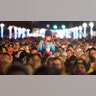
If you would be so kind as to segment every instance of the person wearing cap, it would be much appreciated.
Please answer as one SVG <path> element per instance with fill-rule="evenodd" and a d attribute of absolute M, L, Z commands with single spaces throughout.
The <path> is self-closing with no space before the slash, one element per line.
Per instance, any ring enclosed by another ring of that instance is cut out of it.
<path fill-rule="evenodd" d="M 26 65 L 27 61 L 28 54 L 25 50 L 21 52 L 19 58 L 21 60 L 24 65 L 25 63 Z"/>
<path fill-rule="evenodd" d="M 52 52 L 53 55 L 55 51 L 55 45 L 53 43 L 52 38 L 53 40 L 52 33 L 50 30 L 51 29 L 47 29 L 45 33 L 45 37 L 44 40 L 42 40 L 39 42 L 38 51 L 43 54 L 43 53 L 47 50 L 45 49 L 49 47 L 51 52 Z"/>
<path fill-rule="evenodd" d="M 89 59 L 89 56 L 87 54 L 83 54 L 83 55 L 80 56 L 82 57 L 79 57 L 86 61 L 88 68 L 87 74 L 88 73 L 89 74 L 94 71 L 92 67 L 94 63 L 93 63 L 95 59 L 93 59 L 95 58 L 91 56 Z M 91 64 L 92 62 L 92 66 Z M 91 59 L 91 57 L 92 57 L 92 58 Z"/>
<path fill-rule="evenodd" d="M 87 73 L 88 69 L 88 65 L 83 59 L 79 58 L 74 65 L 72 72 L 73 75 L 89 75 Z"/>
<path fill-rule="evenodd" d="M 13 60 L 13 64 L 15 62 L 19 62 L 21 64 L 26 64 L 27 61 L 28 53 L 27 54 L 25 50 L 21 51 L 19 51 L 17 55 Z"/>

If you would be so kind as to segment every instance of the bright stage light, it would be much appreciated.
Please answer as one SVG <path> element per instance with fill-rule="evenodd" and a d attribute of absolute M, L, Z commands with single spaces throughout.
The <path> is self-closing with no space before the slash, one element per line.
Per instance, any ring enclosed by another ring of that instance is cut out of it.
<path fill-rule="evenodd" d="M 56 30 L 58 28 L 57 25 L 55 25 L 52 27 Z"/>
<path fill-rule="evenodd" d="M 86 28 L 87 27 L 87 23 L 83 23 L 83 27 Z"/>
<path fill-rule="evenodd" d="M 92 29 L 94 27 L 94 23 L 92 22 L 90 22 L 89 25 Z"/>
<path fill-rule="evenodd" d="M 63 30 L 64 29 L 67 27 L 64 25 L 61 26 Z"/>
<path fill-rule="evenodd" d="M 30 32 L 29 34 L 30 30 L 30 29 L 25 30 L 27 31 L 27 37 L 29 37 L 29 36 Z"/>
<path fill-rule="evenodd" d="M 90 35 L 93 36 L 93 31 L 94 23 L 92 22 L 89 23 L 90 29 Z"/>
<path fill-rule="evenodd" d="M 45 28 L 41 28 L 40 30 L 40 34 L 45 34 L 46 29 Z"/>
<path fill-rule="evenodd" d="M 49 28 L 50 26 L 50 24 L 47 24 L 46 27 Z"/>
<path fill-rule="evenodd" d="M 69 29 L 65 29 L 65 37 L 67 38 L 71 37 L 69 35 L 70 30 L 69 32 Z"/>
<path fill-rule="evenodd" d="M 17 27 L 14 27 L 14 39 L 17 39 Z"/>
<path fill-rule="evenodd" d="M 83 29 L 82 26 L 79 26 L 79 30 L 81 31 Z"/>
<path fill-rule="evenodd" d="M 27 36 L 25 34 L 26 28 L 22 28 L 22 38 L 25 38 Z"/>
<path fill-rule="evenodd" d="M 79 28 L 77 27 L 75 27 L 75 39 L 78 39 L 78 32 Z"/>
<path fill-rule="evenodd" d="M 83 30 L 82 26 L 79 26 L 79 37 L 81 40 L 82 36 L 82 28 Z"/>
<path fill-rule="evenodd" d="M 64 37 L 63 29 L 62 31 L 61 29 L 56 31 L 58 35 L 58 37 L 63 39 Z"/>
<path fill-rule="evenodd" d="M 18 38 L 20 38 L 22 34 L 22 30 L 20 26 L 17 30 L 18 30 Z"/>
<path fill-rule="evenodd" d="M 12 37 L 12 26 L 10 26 L 8 27 L 9 31 L 9 39 L 13 38 Z"/>
<path fill-rule="evenodd" d="M 4 26 L 6 26 L 2 23 L 0 24 L 1 28 L 1 38 L 4 38 Z"/>
<path fill-rule="evenodd" d="M 87 23 L 83 23 L 84 31 L 84 38 L 86 38 L 86 33 Z"/>

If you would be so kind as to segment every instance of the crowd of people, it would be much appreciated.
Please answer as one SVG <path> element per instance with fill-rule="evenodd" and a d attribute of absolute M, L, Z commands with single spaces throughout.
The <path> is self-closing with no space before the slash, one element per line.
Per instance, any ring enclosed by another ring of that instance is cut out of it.
<path fill-rule="evenodd" d="M 96 40 L 95 38 L 77 39 L 79 40 L 69 39 L 64 38 L 62 39 L 53 37 L 52 34 L 52 32 L 48 29 L 45 33 L 45 38 L 38 37 L 34 37 L 21 39 L 14 40 L 4 39 L 0 41 L 0 75 L 95 75 L 96 73 Z"/>

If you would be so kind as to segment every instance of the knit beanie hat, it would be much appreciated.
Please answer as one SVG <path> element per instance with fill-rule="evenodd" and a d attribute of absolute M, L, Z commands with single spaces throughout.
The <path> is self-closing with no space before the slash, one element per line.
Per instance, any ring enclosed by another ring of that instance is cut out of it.
<path fill-rule="evenodd" d="M 46 30 L 45 35 L 46 36 L 52 36 L 52 32 L 50 30 Z"/>

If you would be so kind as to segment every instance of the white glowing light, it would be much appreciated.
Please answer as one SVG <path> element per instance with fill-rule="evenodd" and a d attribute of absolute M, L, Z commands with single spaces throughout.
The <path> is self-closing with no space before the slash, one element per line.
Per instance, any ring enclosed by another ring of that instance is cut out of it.
<path fill-rule="evenodd" d="M 50 26 L 50 24 L 47 24 L 46 27 L 49 28 Z"/>
<path fill-rule="evenodd" d="M 33 34 L 29 34 L 28 37 L 33 37 Z"/>
<path fill-rule="evenodd" d="M 77 27 L 75 27 L 76 32 L 79 28 Z"/>
<path fill-rule="evenodd" d="M 8 27 L 9 31 L 9 39 L 13 38 L 12 37 L 12 26 L 10 26 Z"/>
<path fill-rule="evenodd" d="M 6 26 L 2 23 L 0 24 L 1 28 L 1 38 L 4 38 L 4 33 L 3 35 L 4 31 L 4 26 Z"/>
<path fill-rule="evenodd" d="M 83 23 L 83 27 L 86 28 L 87 27 L 87 23 Z"/>
<path fill-rule="evenodd" d="M 14 39 L 17 39 L 17 27 L 14 27 Z"/>
<path fill-rule="evenodd" d="M 65 29 L 65 37 L 68 38 L 69 38 L 69 37 L 68 33 L 71 32 L 67 29 Z"/>
<path fill-rule="evenodd" d="M 38 34 L 38 37 L 42 37 L 42 35 L 40 34 Z"/>
<path fill-rule="evenodd" d="M 72 33 L 73 31 L 73 38 L 75 39 L 76 38 L 75 33 L 75 29 L 73 29 Z"/>
<path fill-rule="evenodd" d="M 25 38 L 27 36 L 25 34 L 26 28 L 22 28 L 22 38 Z"/>
<path fill-rule="evenodd" d="M 40 34 L 45 34 L 46 29 L 45 28 L 41 28 L 40 30 Z"/>
<path fill-rule="evenodd" d="M 42 35 L 42 38 L 45 38 L 45 35 Z"/>
<path fill-rule="evenodd" d="M 90 35 L 93 36 L 94 35 L 93 32 L 94 23 L 92 22 L 89 23 L 90 29 Z"/>
<path fill-rule="evenodd" d="M 33 37 L 38 37 L 38 34 L 34 33 L 33 32 Z"/>
<path fill-rule="evenodd" d="M 78 32 L 79 28 L 77 27 L 75 27 L 75 39 L 78 39 Z"/>
<path fill-rule="evenodd" d="M 82 26 L 79 26 L 79 30 L 81 31 L 83 29 Z"/>
<path fill-rule="evenodd" d="M 86 32 L 87 24 L 85 23 L 83 23 L 84 31 L 84 38 L 86 38 Z"/>
<path fill-rule="evenodd" d="M 36 31 L 37 35 L 39 32 L 38 28 Z"/>
<path fill-rule="evenodd" d="M 30 32 L 29 34 L 30 30 L 30 29 L 25 30 L 27 31 L 27 37 L 29 37 L 29 36 Z"/>
<path fill-rule="evenodd" d="M 64 28 L 62 31 L 63 33 L 64 38 L 66 36 L 65 32 L 66 33 L 65 29 Z"/>
<path fill-rule="evenodd" d="M 62 39 L 63 37 L 64 39 L 64 35 L 63 30 L 60 29 L 56 31 L 58 35 L 58 37 Z"/>
<path fill-rule="evenodd" d="M 82 28 L 83 30 L 82 26 L 79 26 L 79 37 L 81 40 L 82 36 Z"/>
<path fill-rule="evenodd" d="M 90 22 L 89 25 L 92 29 L 94 27 L 94 23 L 92 22 Z"/>
<path fill-rule="evenodd" d="M 22 30 L 20 26 L 17 30 L 18 30 L 18 38 L 20 38 L 22 34 Z"/>
<path fill-rule="evenodd" d="M 70 34 L 72 32 L 73 33 L 73 39 L 76 39 L 78 37 L 77 34 L 78 34 L 78 27 L 74 27 L 69 29 L 69 32 L 68 33 L 69 33 L 69 36 L 71 37 Z M 76 36 L 77 36 L 77 37 Z"/>

